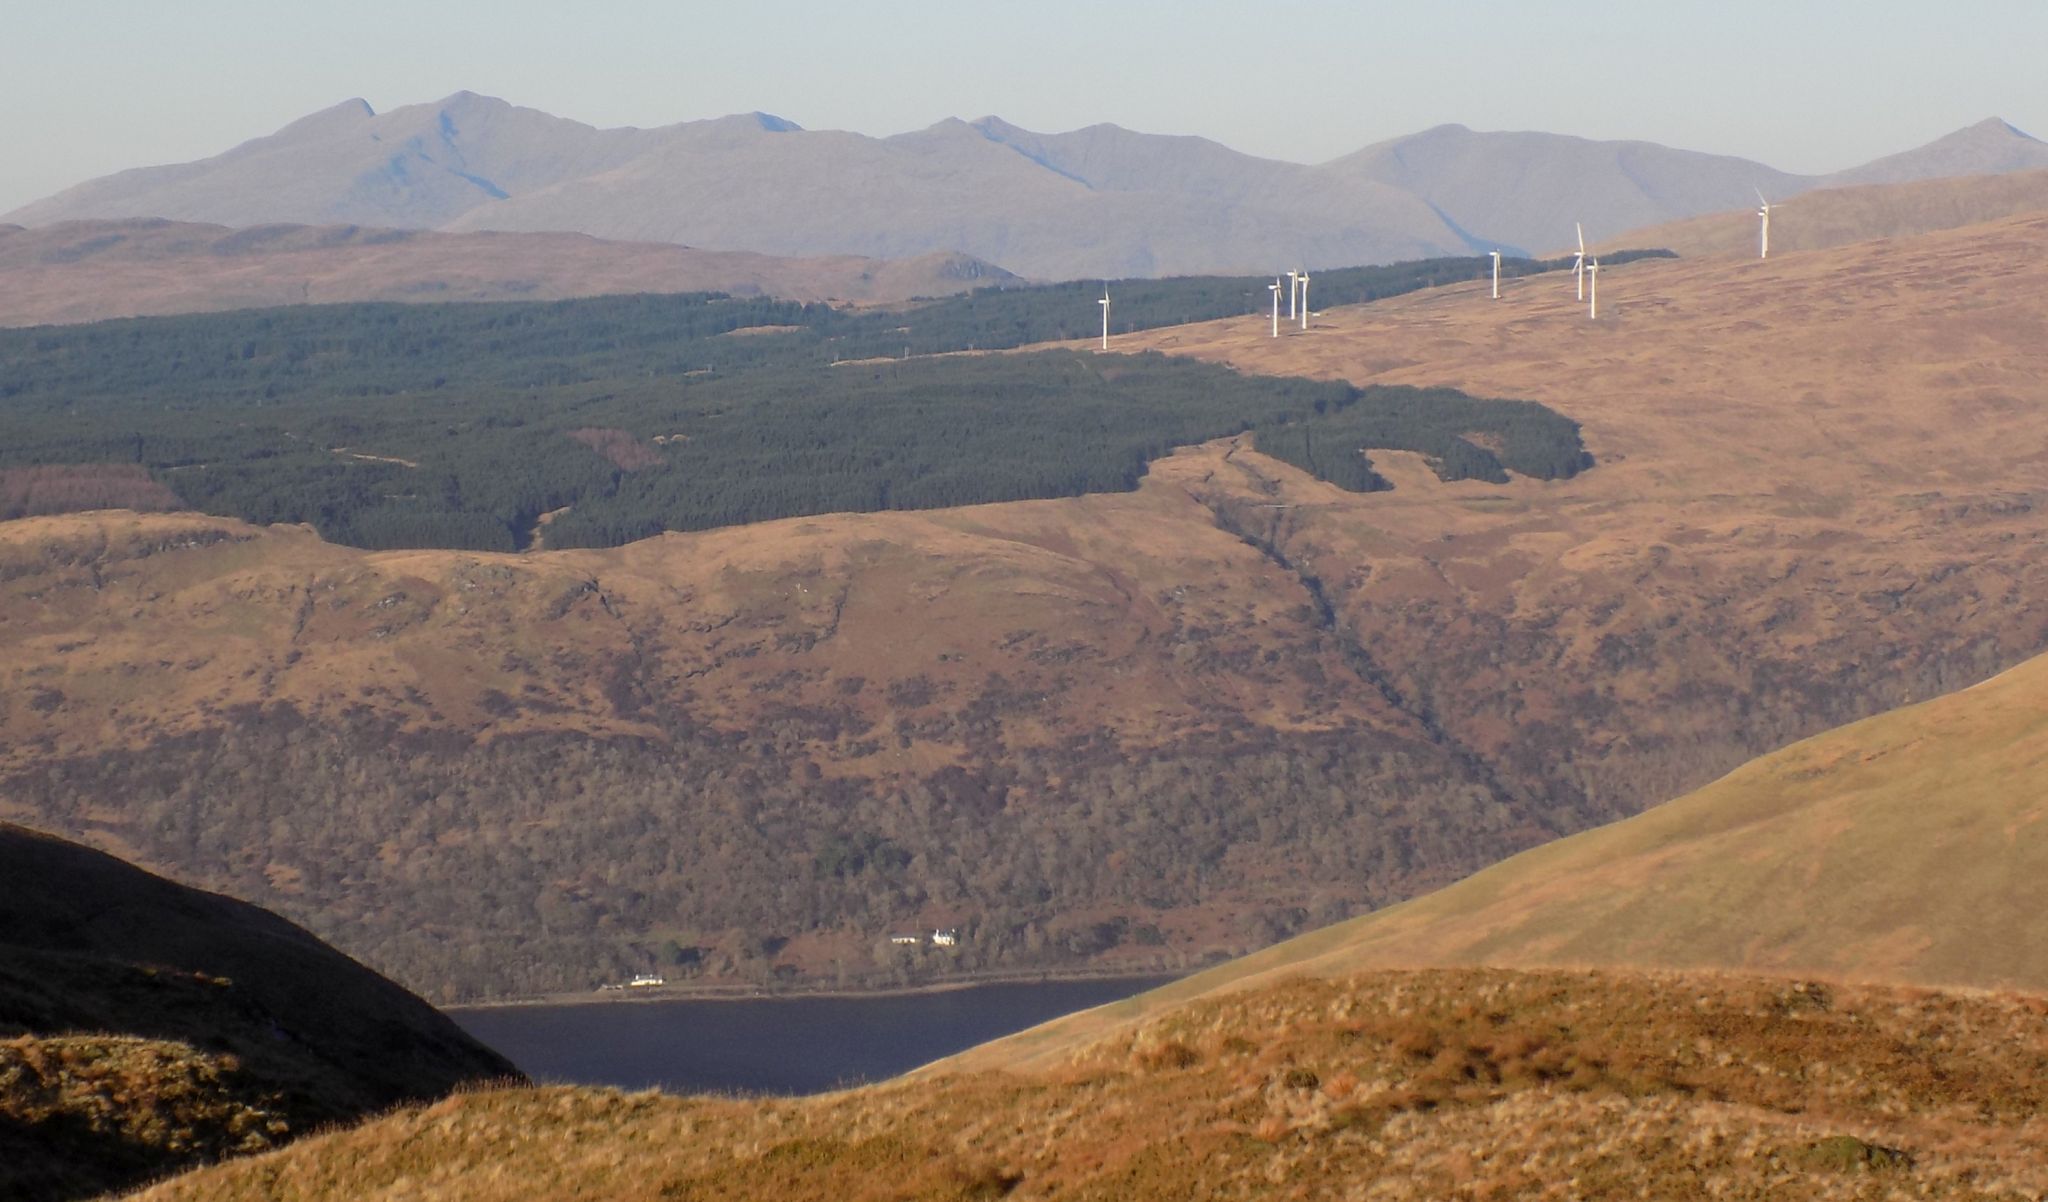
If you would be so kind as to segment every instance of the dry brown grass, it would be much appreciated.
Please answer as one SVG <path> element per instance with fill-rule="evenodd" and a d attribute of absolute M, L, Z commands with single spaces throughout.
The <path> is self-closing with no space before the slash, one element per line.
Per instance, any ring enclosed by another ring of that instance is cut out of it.
<path fill-rule="evenodd" d="M 961 1074 L 804 1100 L 723 1101 L 559 1088 L 464 1096 L 165 1184 L 144 1196 L 158 1200 L 577 1199 L 1364 1198 L 2032 1198 L 2048 1187 L 2048 1005 L 2031 996 L 1950 994 L 1704 977 L 1451 970 L 1286 982 L 1177 1010 L 1032 1075 Z M 1855 1148 L 1896 1149 L 1911 1163 L 1863 1165 Z"/>
<path fill-rule="evenodd" d="M 20 1036 L 0 1041 L 0 1198 L 27 1199 L 80 1197 L 186 1167 L 267 1149 L 298 1133 L 285 1106 L 243 1073 L 235 1056 L 201 1052 L 184 1043 L 110 1035 L 67 1035 L 51 1037 Z"/>
<path fill-rule="evenodd" d="M 75 222 L 33 229 L 0 226 L 0 327 L 307 303 L 547 300 L 641 292 L 723 291 L 741 295 L 763 294 L 798 300 L 885 303 L 958 292 L 996 279 L 961 270 L 971 260 L 941 253 L 894 261 L 845 256 L 785 258 L 753 253 L 708 251 L 675 245 L 608 241 L 570 233 L 453 233 L 275 225 L 250 231 L 198 223 L 135 220 Z"/>
<path fill-rule="evenodd" d="M 1963 227 L 2048 209 L 2048 170 L 1817 190 L 1789 198 L 1773 198 L 1771 244 L 1774 255 L 1819 250 L 1880 238 L 1897 238 Z M 1685 256 L 1754 257 L 1759 249 L 1759 221 L 1751 208 L 1640 228 L 1606 239 L 1609 245 L 1621 247 L 1663 247 Z"/>

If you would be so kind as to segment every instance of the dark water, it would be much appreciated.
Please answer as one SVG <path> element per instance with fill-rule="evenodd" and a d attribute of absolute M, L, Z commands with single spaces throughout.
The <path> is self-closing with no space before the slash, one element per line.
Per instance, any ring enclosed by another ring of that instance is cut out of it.
<path fill-rule="evenodd" d="M 471 1034 L 501 1052 L 536 1080 L 679 1091 L 733 1091 L 794 1094 L 889 1078 L 938 1058 L 1070 1012 L 1130 996 L 1171 981 L 1170 977 L 1077 982 L 998 984 L 934 993 L 879 997 L 648 1001 L 452 1010 L 450 1015 Z"/>

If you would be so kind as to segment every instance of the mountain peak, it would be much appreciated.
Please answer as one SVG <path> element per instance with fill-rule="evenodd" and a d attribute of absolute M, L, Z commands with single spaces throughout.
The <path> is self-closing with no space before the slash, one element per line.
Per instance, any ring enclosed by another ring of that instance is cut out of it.
<path fill-rule="evenodd" d="M 1999 117 L 1993 115 L 1959 132 L 1978 134 L 1991 134 L 2033 142 L 2042 141 Z"/>
<path fill-rule="evenodd" d="M 1027 133 L 1031 132 L 991 113 L 969 123 L 976 128 L 991 136 L 1016 133 Z"/>
<path fill-rule="evenodd" d="M 742 136 L 760 133 L 773 133 L 803 132 L 803 127 L 796 123 L 771 114 L 759 111 L 749 111 L 688 123 L 688 127 Z"/>
<path fill-rule="evenodd" d="M 438 110 L 508 110 L 516 107 L 506 100 L 465 89 L 456 91 L 434 103 L 432 107 Z"/>
<path fill-rule="evenodd" d="M 2048 145 L 1994 115 L 1952 132 L 1918 148 L 1892 155 L 1830 177 L 1829 182 L 1838 184 L 1889 183 L 1936 177 L 1994 174 L 2048 168 Z"/>

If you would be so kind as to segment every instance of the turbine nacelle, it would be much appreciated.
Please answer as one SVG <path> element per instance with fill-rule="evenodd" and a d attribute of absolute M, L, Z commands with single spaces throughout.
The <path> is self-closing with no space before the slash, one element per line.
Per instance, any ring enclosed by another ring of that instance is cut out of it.
<path fill-rule="evenodd" d="M 1578 248 L 1573 263 L 1573 273 L 1577 287 L 1578 300 L 1585 300 L 1585 280 L 1587 256 L 1582 223 L 1575 223 Z"/>

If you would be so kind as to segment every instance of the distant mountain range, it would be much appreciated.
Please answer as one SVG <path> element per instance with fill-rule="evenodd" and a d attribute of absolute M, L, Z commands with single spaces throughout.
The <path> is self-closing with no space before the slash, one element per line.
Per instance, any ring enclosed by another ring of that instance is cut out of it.
<path fill-rule="evenodd" d="M 1047 136 L 988 116 L 880 139 L 841 131 L 810 131 L 760 112 L 651 129 L 601 129 L 463 91 L 440 101 L 376 113 L 361 99 L 344 102 L 204 161 L 131 170 L 87 182 L 0 217 L 29 227 L 83 219 L 161 218 L 236 226 L 287 223 L 476 231 L 553 231 L 788 256 L 857 255 L 887 259 L 957 251 L 1036 279 L 1268 271 L 1286 265 L 1341 266 L 1491 249 L 1540 250 L 1567 242 L 1575 220 L 1594 236 L 1748 204 L 1759 187 L 1775 200 L 1817 187 L 2048 168 L 2048 145 L 1993 118 L 1918 148 L 1829 176 L 1793 175 L 1741 158 L 1540 133 L 1484 133 L 1451 124 L 1381 143 L 1314 167 L 1258 158 L 1205 139 L 1137 133 L 1107 124 Z"/>

